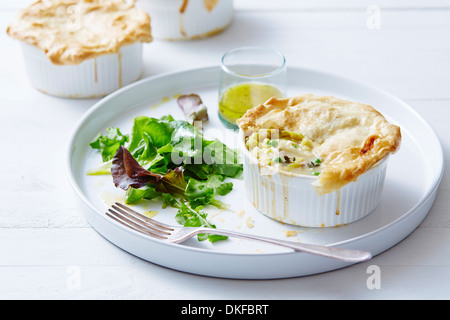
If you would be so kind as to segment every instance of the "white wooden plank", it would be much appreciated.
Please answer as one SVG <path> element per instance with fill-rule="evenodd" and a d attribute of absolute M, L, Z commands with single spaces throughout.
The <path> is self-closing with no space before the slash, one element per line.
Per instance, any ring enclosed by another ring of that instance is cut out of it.
<path fill-rule="evenodd" d="M 249 10 L 253 12 L 260 10 L 281 10 L 306 10 L 310 11 L 317 10 L 337 11 L 342 10 L 364 10 L 370 6 L 375 5 L 382 8 L 399 10 L 412 9 L 437 8 L 443 9 L 449 7 L 448 1 L 444 0 L 423 1 L 417 0 L 394 0 L 381 0 L 377 1 L 365 0 L 345 0 L 343 1 L 327 0 L 303 1 L 299 0 L 280 0 L 276 1 L 270 0 L 235 0 L 234 5 L 237 10 Z"/>
<path fill-rule="evenodd" d="M 447 289 L 450 285 L 448 275 L 450 267 L 408 266 L 380 266 L 380 288 L 370 289 L 367 283 L 371 284 L 369 264 L 361 264 L 332 272 L 307 277 L 266 281 L 253 281 L 217 279 L 196 276 L 161 268 L 157 271 L 149 265 L 137 265 L 121 266 L 78 266 L 4 267 L 0 269 L 0 281 L 2 285 L 0 299 L 86 299 L 91 300 L 100 299 L 123 300 L 132 299 L 161 300 L 185 300 L 189 301 L 202 300 L 245 300 L 252 299 L 271 300 L 346 299 L 368 300 L 385 299 L 389 300 L 402 299 L 450 299 L 450 294 Z M 195 282 L 195 289 L 191 286 Z"/>
<path fill-rule="evenodd" d="M 67 145 L 69 137 L 74 125 L 74 120 L 79 119 L 86 109 L 81 107 L 88 101 L 81 101 L 79 108 L 70 108 L 64 99 L 51 98 L 42 94 L 42 100 L 39 104 L 27 99 L 15 101 L 3 101 L 2 120 L 3 124 L 0 128 L 0 135 L 11 137 L 3 143 L 3 155 L 0 159 L 0 167 L 9 168 L 2 173 L 2 181 L 7 182 L 0 185 L 0 198 L 2 203 L 0 221 L 0 227 L 82 227 L 87 225 L 84 219 L 80 216 L 77 198 L 68 182 L 65 172 Z"/>
<path fill-rule="evenodd" d="M 372 0 L 346 0 L 342 1 L 330 0 L 300 1 L 302 0 L 279 0 L 275 1 L 271 0 L 234 0 L 234 5 L 236 10 L 285 10 L 299 9 L 318 10 L 334 10 L 357 9 L 364 9 L 371 5 L 375 4 L 381 7 L 399 9 L 408 9 L 412 8 L 416 9 L 431 8 L 449 8 L 449 3 L 445 0 L 430 0 L 426 1 L 422 0 L 379 0 L 374 3 Z M 34 0 L 3 0 L 0 3 L 0 10 L 4 9 L 9 10 L 26 7 L 28 5 L 36 1 Z M 203 1 L 201 0 L 189 0 L 192 1 Z M 136 0 L 139 1 L 149 1 L 147 0 Z M 127 0 L 131 1 L 135 0 Z"/>
<path fill-rule="evenodd" d="M 2 245 L 0 248 L 2 258 L 0 261 L 0 267 L 11 266 L 34 266 L 38 268 L 42 266 L 68 266 L 72 265 L 87 266 L 85 265 L 97 266 L 120 265 L 125 266 L 136 262 L 136 258 L 115 246 L 100 235 L 93 229 L 89 227 L 81 228 L 76 227 L 64 228 L 43 228 L 2 228 L 0 234 L 1 243 L 9 245 Z"/>

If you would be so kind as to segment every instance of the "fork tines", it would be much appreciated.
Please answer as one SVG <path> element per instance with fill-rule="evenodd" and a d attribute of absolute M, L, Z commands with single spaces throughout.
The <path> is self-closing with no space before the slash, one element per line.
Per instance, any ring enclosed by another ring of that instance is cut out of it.
<path fill-rule="evenodd" d="M 156 221 L 144 215 L 139 213 L 124 205 L 117 202 L 110 207 L 106 213 L 106 215 L 118 222 L 147 235 L 161 239 L 167 239 L 168 237 L 174 229 L 170 228 L 170 226 L 164 224 Z"/>

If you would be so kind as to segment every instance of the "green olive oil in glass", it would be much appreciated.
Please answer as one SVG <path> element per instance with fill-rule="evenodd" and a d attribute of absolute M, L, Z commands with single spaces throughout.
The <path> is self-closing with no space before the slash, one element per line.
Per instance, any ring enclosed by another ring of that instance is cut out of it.
<path fill-rule="evenodd" d="M 248 110 L 265 102 L 271 97 L 282 98 L 284 95 L 286 84 L 286 69 L 284 56 L 278 51 L 266 48 L 256 47 L 243 47 L 228 51 L 222 58 L 219 89 L 219 117 L 226 128 L 237 129 L 236 120 L 243 116 Z"/>
<path fill-rule="evenodd" d="M 246 112 L 248 110 L 265 102 L 272 97 L 280 98 L 284 96 L 281 90 L 275 86 L 263 83 L 241 83 L 230 87 L 225 90 L 222 95 L 219 102 L 219 114 L 222 120 L 235 125 L 236 120 L 243 116 Z"/>

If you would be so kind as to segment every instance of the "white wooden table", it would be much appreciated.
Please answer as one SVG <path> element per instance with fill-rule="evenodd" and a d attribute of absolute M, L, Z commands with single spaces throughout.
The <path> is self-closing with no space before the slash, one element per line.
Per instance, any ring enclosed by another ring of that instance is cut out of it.
<path fill-rule="evenodd" d="M 264 281 L 229 280 L 197 276 L 167 269 L 139 259 L 119 249 L 99 235 L 83 218 L 80 205 L 65 175 L 65 152 L 69 136 L 78 120 L 98 100 L 69 100 L 45 95 L 31 87 L 27 77 L 18 44 L 5 34 L 6 27 L 18 8 L 29 4 L 29 0 L 9 1 L 0 1 L 0 136 L 2 141 L 0 163 L 0 299 L 9 299 L 450 299 L 450 173 L 445 172 L 435 203 L 425 220 L 413 233 L 396 246 L 366 262 L 332 272 L 299 278 Z M 155 41 L 145 47 L 145 77 L 166 72 L 218 64 L 222 54 L 230 48 L 245 45 L 268 45 L 278 48 L 285 54 L 289 65 L 308 67 L 340 74 L 380 87 L 406 101 L 432 125 L 440 138 L 446 157 L 450 159 L 450 2 L 442 0 L 423 1 L 389 0 L 367 1 L 235 0 L 235 16 L 232 25 L 223 33 L 211 38 L 187 42 L 169 42 Z M 380 268 L 380 288 L 367 286 L 372 265 Z"/>

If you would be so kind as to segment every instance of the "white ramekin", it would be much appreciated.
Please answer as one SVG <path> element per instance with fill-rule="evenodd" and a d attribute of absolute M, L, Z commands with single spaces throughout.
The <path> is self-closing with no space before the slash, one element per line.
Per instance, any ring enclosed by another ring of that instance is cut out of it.
<path fill-rule="evenodd" d="M 95 58 L 88 59 L 77 65 L 57 65 L 52 63 L 47 57 L 43 51 L 35 47 L 24 42 L 21 42 L 26 69 L 32 85 L 41 91 L 51 95 L 68 98 L 95 98 L 102 97 L 140 78 L 143 66 L 142 55 L 142 43 L 138 42 L 120 48 L 118 53 L 107 54 L 99 56 Z"/>
<path fill-rule="evenodd" d="M 355 181 L 334 192 L 319 196 L 312 185 L 317 177 L 311 176 L 291 175 L 270 167 L 260 165 L 245 146 L 245 138 L 241 129 L 239 135 L 239 144 L 243 154 L 244 182 L 247 197 L 258 211 L 273 219 L 284 223 L 306 227 L 333 227 L 354 222 L 366 216 L 376 208 L 380 201 L 385 179 L 388 157 L 385 158 Z"/>
<path fill-rule="evenodd" d="M 233 0 L 219 0 L 216 6 L 210 11 L 207 10 L 203 0 L 135 0 L 135 6 L 146 11 L 150 15 L 151 19 L 152 36 L 156 39 L 169 40 L 189 40 L 211 36 L 221 32 L 228 27 L 231 22 L 233 15 Z"/>

